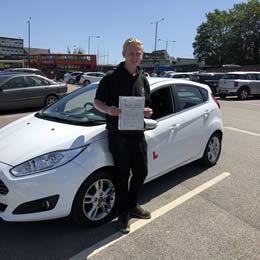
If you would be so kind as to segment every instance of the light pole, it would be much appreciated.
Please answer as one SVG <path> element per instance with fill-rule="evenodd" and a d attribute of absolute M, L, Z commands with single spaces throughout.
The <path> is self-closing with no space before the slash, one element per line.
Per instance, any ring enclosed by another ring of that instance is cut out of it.
<path fill-rule="evenodd" d="M 157 40 L 160 41 L 165 41 L 166 43 L 166 51 L 167 53 L 168 42 L 172 42 L 173 43 L 177 41 L 172 41 L 160 39 Z"/>
<path fill-rule="evenodd" d="M 28 47 L 29 53 L 28 58 L 29 66 L 30 64 L 30 26 L 31 16 L 27 22 L 28 22 Z"/>
<path fill-rule="evenodd" d="M 166 19 L 163 18 L 159 20 L 154 22 L 151 22 L 151 24 L 156 24 L 155 38 L 155 51 L 156 51 L 157 37 L 157 35 L 158 23 Z"/>
<path fill-rule="evenodd" d="M 88 43 L 88 54 L 90 54 L 90 38 L 100 38 L 100 36 L 89 36 Z"/>

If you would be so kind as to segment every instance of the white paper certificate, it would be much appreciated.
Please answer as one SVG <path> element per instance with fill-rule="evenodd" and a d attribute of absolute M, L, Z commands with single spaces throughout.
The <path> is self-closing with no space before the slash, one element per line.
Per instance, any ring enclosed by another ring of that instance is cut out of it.
<path fill-rule="evenodd" d="M 144 113 L 145 97 L 121 96 L 119 98 L 119 107 L 121 111 L 119 117 L 119 124 L 118 126 L 120 130 L 144 130 Z"/>

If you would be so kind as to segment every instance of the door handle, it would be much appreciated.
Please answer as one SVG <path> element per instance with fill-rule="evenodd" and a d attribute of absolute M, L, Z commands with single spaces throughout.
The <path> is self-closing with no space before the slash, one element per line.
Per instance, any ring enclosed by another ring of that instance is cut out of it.
<path fill-rule="evenodd" d="M 209 110 L 206 110 L 203 114 L 205 118 L 208 118 L 209 114 Z"/>
<path fill-rule="evenodd" d="M 171 132 L 173 132 L 180 127 L 180 124 L 178 123 L 173 125 L 169 128 Z"/>

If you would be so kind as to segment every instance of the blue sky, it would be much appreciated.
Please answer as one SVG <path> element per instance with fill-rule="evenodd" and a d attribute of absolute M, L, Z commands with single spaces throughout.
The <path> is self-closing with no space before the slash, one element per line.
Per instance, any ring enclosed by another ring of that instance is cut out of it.
<path fill-rule="evenodd" d="M 32 48 L 50 48 L 52 53 L 66 53 L 68 46 L 71 50 L 80 47 L 87 53 L 89 36 L 100 36 L 100 38 L 91 37 L 90 46 L 91 53 L 99 54 L 99 62 L 116 64 L 123 60 L 122 54 L 122 45 L 127 38 L 134 37 L 139 39 L 144 43 L 144 52 L 150 52 L 154 50 L 155 46 L 155 24 L 150 24 L 163 18 L 166 20 L 158 23 L 158 32 L 157 39 L 168 40 L 168 52 L 172 57 L 193 58 L 193 50 L 192 46 L 196 33 L 196 29 L 201 23 L 206 22 L 206 13 L 215 11 L 213 9 L 226 10 L 231 9 L 233 5 L 238 3 L 247 2 L 247 0 L 159 0 L 133 0 L 129 1 L 119 0 L 100 0 L 96 1 L 84 0 L 76 0 L 72 1 L 64 0 L 47 0 L 43 1 L 35 0 L 13 0 L 11 1 L 2 1 L 0 9 L 1 10 L 0 23 L 0 36 L 5 37 L 24 38 L 24 47 L 28 47 L 28 22 L 30 16 L 31 18 L 30 42 Z M 166 41 L 157 41 L 157 45 L 156 49 L 165 49 Z M 173 43 L 169 41 L 177 41 Z"/>

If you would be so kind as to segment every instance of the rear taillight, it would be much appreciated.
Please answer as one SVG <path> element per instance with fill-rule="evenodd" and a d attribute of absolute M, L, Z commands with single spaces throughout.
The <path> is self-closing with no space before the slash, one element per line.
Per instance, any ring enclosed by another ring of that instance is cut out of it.
<path fill-rule="evenodd" d="M 68 90 L 68 84 L 66 84 L 66 93 Z"/>
<path fill-rule="evenodd" d="M 211 92 L 212 99 L 214 100 L 220 110 L 220 103 L 219 102 Z"/>
<path fill-rule="evenodd" d="M 234 87 L 238 87 L 238 82 L 236 81 L 234 81 Z"/>

